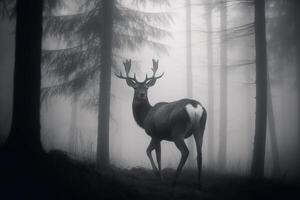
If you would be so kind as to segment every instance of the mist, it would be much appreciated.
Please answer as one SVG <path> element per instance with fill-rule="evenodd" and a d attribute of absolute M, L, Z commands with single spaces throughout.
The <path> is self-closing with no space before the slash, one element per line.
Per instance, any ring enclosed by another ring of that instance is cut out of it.
<path fill-rule="evenodd" d="M 108 127 L 108 153 L 110 165 L 123 169 L 152 169 L 146 151 L 152 138 L 137 123 L 133 113 L 134 89 L 116 75 L 127 73 L 123 65 L 126 59 L 131 59 L 131 69 L 129 74 L 141 83 L 146 77 L 151 77 L 153 70 L 152 59 L 159 59 L 157 75 L 164 73 L 148 91 L 148 100 L 152 106 L 161 102 L 173 102 L 185 98 L 197 100 L 206 110 L 208 118 L 203 136 L 202 157 L 203 170 L 223 174 L 231 174 L 248 177 L 253 166 L 257 115 L 257 71 L 257 36 L 254 4 L 249 1 L 211 1 L 149 1 L 142 1 L 118 0 L 116 4 L 116 10 L 113 15 L 112 44 L 111 75 L 109 97 Z M 95 2 L 86 5 L 82 1 L 64 0 L 62 5 L 50 11 L 44 11 L 44 19 L 42 44 L 41 97 L 40 117 L 41 131 L 41 143 L 46 152 L 60 150 L 73 159 L 89 163 L 98 163 L 99 139 L 101 104 L 101 83 L 102 64 L 108 61 L 102 58 L 102 34 L 109 25 L 98 23 L 99 27 L 89 21 L 94 14 Z M 265 6 L 266 69 L 266 131 L 263 171 L 265 177 L 272 178 L 284 176 L 287 180 L 296 180 L 299 174 L 299 105 L 298 46 L 297 26 L 298 13 L 293 13 L 291 2 L 266 0 Z M 13 87 L 15 58 L 15 19 L 7 19 L 3 17 L 0 22 L 0 143 L 4 144 L 10 132 L 13 112 Z M 182 154 L 172 141 L 161 140 L 161 168 L 176 170 Z M 183 170 L 197 170 L 197 152 L 194 136 L 184 139 L 190 153 Z M 289 28 L 287 22 L 292 24 Z"/>

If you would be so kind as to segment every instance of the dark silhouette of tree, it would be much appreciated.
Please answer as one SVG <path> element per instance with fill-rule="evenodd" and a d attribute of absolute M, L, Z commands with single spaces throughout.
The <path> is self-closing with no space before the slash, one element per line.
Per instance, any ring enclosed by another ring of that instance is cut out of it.
<path fill-rule="evenodd" d="M 292 20 L 294 23 L 293 30 L 289 30 L 293 31 L 289 33 L 291 37 L 290 38 L 292 44 L 294 43 L 293 47 L 294 51 L 293 53 L 295 57 L 296 78 L 296 87 L 298 107 L 297 109 L 298 117 L 299 120 L 300 116 L 300 42 L 299 38 L 300 32 L 300 21 L 299 16 L 300 2 L 295 0 L 293 0 L 288 3 L 291 3 L 292 10 Z M 300 168 L 300 156 L 299 158 L 300 152 L 300 126 L 298 122 L 298 149 L 296 161 L 298 169 Z M 298 178 L 300 178 L 300 174 L 299 169 L 298 172 Z"/>
<path fill-rule="evenodd" d="M 269 79 L 268 80 L 268 90 L 267 99 L 268 97 L 267 104 L 267 115 L 269 128 L 269 132 L 270 146 L 273 163 L 273 167 L 272 172 L 274 176 L 278 176 L 280 174 L 279 155 L 278 144 L 277 140 L 275 122 L 275 118 L 273 109 L 272 98 L 270 88 L 271 87 Z M 253 33 L 253 23 L 249 23 L 236 28 L 230 28 L 228 32 L 228 38 L 232 39 L 236 37 L 240 37 L 251 36 Z M 244 1 L 243 4 L 252 6 L 252 2 L 250 1 Z M 251 80 L 249 76 L 251 72 L 249 71 L 250 67 L 246 72 L 246 76 L 248 76 L 248 81 Z M 247 128 L 249 134 L 250 127 Z M 250 97 L 249 92 L 246 96 Z M 246 7 L 243 8 L 249 9 L 249 6 Z M 246 137 L 247 141 L 249 141 L 248 137 L 247 139 Z M 248 116 L 249 114 L 249 109 L 248 111 Z"/>
<path fill-rule="evenodd" d="M 83 6 L 79 13 L 61 16 L 56 16 L 50 15 L 46 17 L 45 30 L 48 35 L 57 37 L 63 39 L 70 47 L 57 50 L 48 50 L 44 52 L 43 57 L 45 67 L 44 72 L 49 82 L 56 83 L 43 88 L 43 97 L 45 97 L 59 94 L 72 95 L 76 92 L 79 95 L 85 93 L 85 103 L 98 107 L 98 129 L 97 162 L 100 167 L 100 162 L 105 163 L 109 163 L 109 104 L 111 94 L 110 89 L 110 80 L 111 68 L 118 68 L 123 57 L 118 55 L 118 51 L 127 48 L 134 51 L 144 45 L 147 45 L 166 53 L 166 46 L 154 40 L 171 35 L 163 29 L 156 27 L 152 24 L 168 24 L 171 18 L 168 14 L 162 13 L 147 13 L 125 7 L 115 0 L 112 6 L 111 25 L 106 17 L 107 13 L 103 7 L 107 5 L 107 1 L 101 1 L 87 0 Z M 144 4 L 146 1 L 133 1 L 134 4 Z M 108 33 L 106 32 L 111 28 L 113 30 Z M 106 43 L 112 40 L 111 45 Z"/>
<path fill-rule="evenodd" d="M 295 54 L 296 60 L 296 83 L 297 93 L 298 111 L 297 109 L 298 115 L 298 119 L 300 119 L 300 42 L 299 38 L 300 32 L 300 22 L 299 15 L 298 13 L 300 8 L 300 4 L 299 1 L 296 1 L 294 0 L 295 5 L 294 10 L 294 19 L 296 23 L 296 27 L 295 34 L 297 39 L 296 46 L 296 51 L 295 49 L 296 55 Z M 298 150 L 297 155 L 300 155 L 300 126 L 298 123 Z M 298 156 L 297 161 L 297 168 L 300 169 L 300 156 Z M 300 170 L 298 170 L 298 176 L 300 179 Z"/>
<path fill-rule="evenodd" d="M 251 174 L 253 177 L 260 178 L 264 176 L 264 163 L 265 155 L 266 133 L 267 111 L 267 56 L 266 41 L 266 37 L 265 22 L 266 24 L 265 15 L 265 0 L 255 0 L 254 4 L 255 10 L 255 37 L 256 59 L 256 110 L 255 129 L 254 144 L 252 164 L 251 170 Z"/>
<path fill-rule="evenodd" d="M 107 168 L 109 164 L 109 126 L 110 104 L 111 82 L 112 49 L 113 21 L 114 4 L 114 0 L 103 0 L 103 10 L 102 21 L 104 29 L 101 36 L 101 62 L 100 66 L 101 70 L 100 75 L 100 83 L 99 100 L 98 121 L 98 125 L 97 154 L 97 158 L 96 162 L 100 169 Z"/>
<path fill-rule="evenodd" d="M 6 145 L 9 149 L 18 153 L 26 153 L 30 155 L 38 155 L 43 151 L 40 139 L 40 97 L 41 75 L 41 52 L 42 24 L 43 1 L 33 0 L 24 1 L 18 0 L 16 6 L 16 11 L 17 15 L 16 24 L 16 36 L 15 59 L 14 80 L 13 103 L 13 110 L 11 130 L 7 140 Z"/>
<path fill-rule="evenodd" d="M 300 45 L 299 39 L 300 28 L 299 11 L 300 5 L 299 1 L 295 0 L 283 0 L 279 1 L 273 1 L 268 4 L 273 6 L 271 19 L 272 23 L 270 23 L 269 28 L 270 43 L 272 46 L 270 49 L 272 60 L 275 60 L 276 66 L 279 70 L 283 70 L 283 69 L 291 66 L 296 68 L 296 80 L 293 88 L 296 92 L 298 101 L 298 116 L 300 116 L 300 108 L 299 104 L 300 100 L 300 80 L 299 76 L 300 72 L 300 63 L 299 59 Z M 300 127 L 298 127 L 298 144 L 300 144 Z M 298 164 L 298 169 L 300 165 L 300 159 L 298 155 L 295 160 Z M 297 155 L 300 153 L 300 149 L 299 147 Z"/>
<path fill-rule="evenodd" d="M 220 64 L 221 68 L 220 75 L 220 123 L 219 144 L 219 148 L 218 157 L 219 165 L 220 169 L 224 169 L 226 167 L 226 163 L 227 141 L 227 38 L 227 2 L 228 1 L 224 0 L 223 1 L 220 5 L 220 21 L 221 31 L 220 58 Z"/>

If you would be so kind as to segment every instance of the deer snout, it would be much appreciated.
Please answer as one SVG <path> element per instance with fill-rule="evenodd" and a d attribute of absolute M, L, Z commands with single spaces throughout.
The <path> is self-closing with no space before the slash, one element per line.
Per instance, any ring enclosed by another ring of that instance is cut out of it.
<path fill-rule="evenodd" d="M 140 94 L 139 92 L 139 97 L 142 98 L 146 98 L 146 93 L 145 92 L 141 92 Z"/>

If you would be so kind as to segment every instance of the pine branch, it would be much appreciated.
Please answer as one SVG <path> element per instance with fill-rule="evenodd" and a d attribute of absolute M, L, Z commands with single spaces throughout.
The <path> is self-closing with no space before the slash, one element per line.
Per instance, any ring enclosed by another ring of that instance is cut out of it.
<path fill-rule="evenodd" d="M 156 49 L 162 53 L 168 53 L 168 47 L 167 45 L 150 39 L 146 37 L 144 36 L 146 35 L 132 35 L 125 33 L 115 33 L 115 38 L 119 38 L 120 39 L 115 39 L 113 43 L 114 47 L 119 49 L 128 48 L 131 50 L 137 50 L 141 48 L 143 46 L 148 46 Z"/>
<path fill-rule="evenodd" d="M 60 83 L 48 86 L 43 86 L 41 89 L 41 99 L 44 100 L 52 96 L 63 95 L 71 95 L 71 94 L 76 92 L 76 93 L 80 94 L 84 93 L 87 87 L 85 87 L 97 77 L 99 76 L 99 68 L 98 66 L 94 66 L 89 68 L 85 70 L 83 70 L 75 74 L 74 77 L 67 80 L 60 80 L 60 82 Z M 59 79 L 56 79 L 56 82 L 59 81 Z"/>
<path fill-rule="evenodd" d="M 67 41 L 74 38 L 78 38 L 79 37 L 78 33 L 83 29 L 84 29 L 84 25 L 90 20 L 94 18 L 97 14 L 98 10 L 94 9 L 95 10 L 88 11 L 81 13 L 73 14 L 69 15 L 53 16 L 45 16 L 44 19 L 44 34 L 48 36 L 57 37 L 55 38 L 63 39 Z"/>
<path fill-rule="evenodd" d="M 95 45 L 93 46 L 89 46 L 84 48 L 80 47 L 69 50 L 63 50 L 65 51 L 60 50 L 58 51 L 44 52 L 43 57 L 43 70 L 45 75 L 52 76 L 56 76 L 58 77 L 67 79 L 69 77 L 74 73 L 83 69 L 88 68 L 95 65 L 99 62 L 99 58 L 96 56 L 100 49 L 99 45 Z M 46 64 L 49 63 L 49 65 Z"/>

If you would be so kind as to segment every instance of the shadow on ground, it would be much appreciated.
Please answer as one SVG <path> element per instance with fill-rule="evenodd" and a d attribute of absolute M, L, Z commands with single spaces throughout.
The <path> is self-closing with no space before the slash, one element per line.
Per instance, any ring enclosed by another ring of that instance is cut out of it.
<path fill-rule="evenodd" d="M 254 180 L 239 176 L 217 174 L 207 171 L 203 171 L 202 188 L 201 192 L 197 188 L 196 171 L 188 170 L 184 170 L 176 187 L 171 187 L 171 180 L 175 170 L 169 169 L 163 170 L 163 181 L 160 181 L 150 170 L 142 168 L 122 169 L 112 167 L 112 169 L 105 173 L 100 173 L 95 169 L 94 165 L 80 162 L 71 159 L 62 153 L 57 151 L 52 151 L 41 158 L 39 162 L 34 164 L 28 159 L 6 152 L 0 152 L 0 199 L 103 199 L 145 199 L 158 200 L 163 199 L 167 200 L 192 199 L 254 199 L 300 199 L 299 188 L 299 183 L 280 180 Z"/>

